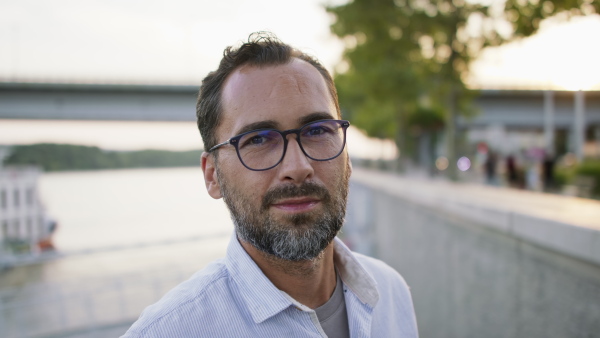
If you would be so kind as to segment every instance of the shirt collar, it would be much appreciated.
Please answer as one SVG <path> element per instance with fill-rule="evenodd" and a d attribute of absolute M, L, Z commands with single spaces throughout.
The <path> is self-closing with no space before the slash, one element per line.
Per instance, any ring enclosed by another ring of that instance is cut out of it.
<path fill-rule="evenodd" d="M 292 305 L 297 306 L 297 302 L 274 286 L 243 248 L 239 242 L 235 230 L 231 238 L 227 251 L 225 263 L 233 281 L 237 286 L 255 323 L 260 323 L 277 314 Z M 374 307 L 380 297 L 377 289 L 377 284 L 371 275 L 361 265 L 340 239 L 334 238 L 334 261 L 343 282 L 358 298 L 362 302 Z"/>
<path fill-rule="evenodd" d="M 255 323 L 260 323 L 282 311 L 292 305 L 292 302 L 284 296 L 281 293 L 264 274 L 240 244 L 234 230 L 227 250 L 225 263 L 233 281 L 237 286 Z"/>
<path fill-rule="evenodd" d="M 358 261 L 354 255 L 346 245 L 341 240 L 336 237 L 334 240 L 334 263 L 344 284 L 357 296 L 360 301 L 374 308 L 379 299 L 379 295 L 376 281 L 374 279 L 364 268 Z"/>

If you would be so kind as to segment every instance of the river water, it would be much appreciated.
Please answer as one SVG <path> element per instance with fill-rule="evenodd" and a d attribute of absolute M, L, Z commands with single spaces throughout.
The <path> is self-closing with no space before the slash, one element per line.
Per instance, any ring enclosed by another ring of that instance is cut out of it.
<path fill-rule="evenodd" d="M 0 273 L 0 293 L 4 314 L 0 321 L 7 328 L 12 327 L 12 331 L 0 332 L 0 336 L 26 336 L 135 319 L 143 307 L 153 302 L 173 286 L 181 282 L 214 259 L 223 256 L 232 231 L 232 224 L 227 210 L 222 200 L 214 200 L 207 194 L 200 168 L 142 169 L 49 173 L 43 174 L 39 181 L 40 196 L 49 213 L 60 224 L 53 240 L 62 257 L 42 263 L 16 267 Z M 63 313 L 53 320 L 39 303 L 45 298 L 51 312 L 61 307 Z M 30 308 L 36 308 L 39 314 L 32 316 Z M 31 328 L 23 334 L 23 328 Z"/>

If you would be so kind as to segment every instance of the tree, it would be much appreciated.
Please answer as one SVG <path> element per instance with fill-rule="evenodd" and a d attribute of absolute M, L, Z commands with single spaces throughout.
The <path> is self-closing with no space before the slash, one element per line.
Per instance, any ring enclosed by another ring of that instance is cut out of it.
<path fill-rule="evenodd" d="M 131 151 L 109 151 L 94 147 L 64 144 L 49 144 L 18 145 L 11 148 L 11 153 L 3 162 L 7 165 L 33 165 L 41 167 L 46 171 L 78 170 L 113 169 L 124 168 L 193 166 L 197 165 L 198 159 L 201 154 L 201 150 L 183 151 L 147 150 Z"/>
<path fill-rule="evenodd" d="M 562 0 L 554 1 L 524 0 L 488 1 L 489 4 L 469 2 L 462 0 L 355 0 L 343 5 L 327 7 L 327 11 L 335 15 L 336 20 L 331 26 L 332 32 L 343 39 L 346 45 L 343 60 L 335 75 L 342 107 L 354 124 L 363 129 L 371 136 L 394 139 L 401 152 L 411 154 L 411 144 L 416 136 L 433 132 L 432 125 L 438 128 L 443 125 L 446 133 L 447 147 L 446 153 L 452 164 L 455 159 L 455 122 L 458 114 L 471 115 L 475 113 L 471 103 L 477 92 L 466 88 L 465 80 L 468 76 L 470 61 L 477 57 L 483 48 L 500 44 L 535 33 L 539 27 L 541 20 L 558 14 L 566 19 L 572 16 L 600 13 L 600 3 L 589 0 Z M 428 114 L 427 119 L 419 116 L 424 113 Z"/>

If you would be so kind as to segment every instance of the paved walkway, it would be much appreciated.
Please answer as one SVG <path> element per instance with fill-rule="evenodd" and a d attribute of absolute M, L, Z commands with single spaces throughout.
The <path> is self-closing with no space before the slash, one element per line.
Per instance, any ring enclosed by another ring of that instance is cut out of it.
<path fill-rule="evenodd" d="M 413 177 L 405 177 L 392 173 L 354 168 L 352 181 L 437 210 L 441 212 L 448 212 L 508 234 L 515 237 L 590 261 L 600 265 L 600 201 L 560 195 L 467 183 L 459 183 Z"/>
<path fill-rule="evenodd" d="M 377 185 L 388 190 L 393 190 L 419 200 L 428 204 L 436 203 L 442 203 L 447 200 L 472 204 L 491 209 L 500 209 L 538 217 L 592 229 L 600 230 L 600 201 L 575 197 L 503 187 L 469 183 L 459 183 L 436 179 L 428 179 L 421 177 L 407 177 L 392 173 L 369 170 L 358 168 L 354 168 L 352 177 L 356 179 Z"/>

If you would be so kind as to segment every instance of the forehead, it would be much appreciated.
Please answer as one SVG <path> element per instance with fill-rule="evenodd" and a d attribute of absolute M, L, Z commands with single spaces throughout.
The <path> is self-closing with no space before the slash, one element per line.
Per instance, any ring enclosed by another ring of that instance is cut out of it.
<path fill-rule="evenodd" d="M 337 112 L 326 83 L 323 77 L 315 67 L 300 59 L 294 59 L 285 65 L 265 66 L 261 67 L 245 65 L 233 72 L 227 79 L 223 88 L 222 97 L 222 120 L 218 130 L 228 134 L 227 138 L 232 136 L 248 125 L 268 121 L 277 129 L 289 129 L 298 127 L 298 125 L 307 115 L 322 114 L 324 118 L 337 118 Z"/>

